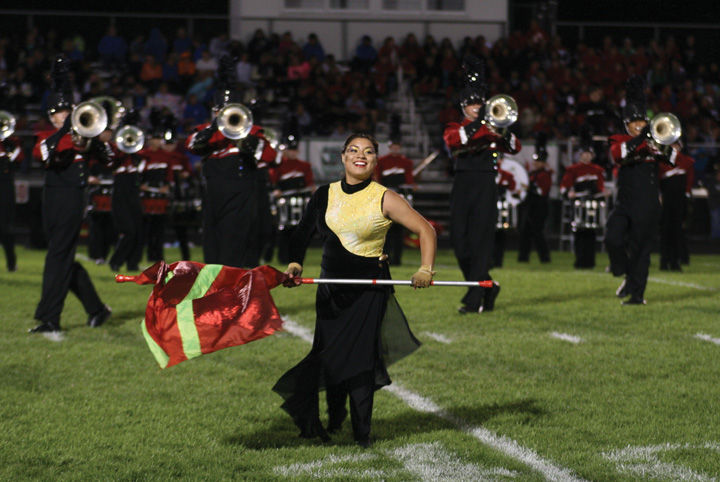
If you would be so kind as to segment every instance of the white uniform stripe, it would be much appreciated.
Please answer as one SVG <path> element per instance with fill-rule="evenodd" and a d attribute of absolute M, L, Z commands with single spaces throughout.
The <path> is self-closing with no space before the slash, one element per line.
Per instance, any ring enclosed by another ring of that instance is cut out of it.
<path fill-rule="evenodd" d="M 460 139 L 462 144 L 466 144 L 468 141 L 468 137 L 464 127 L 460 127 L 459 131 Z"/>

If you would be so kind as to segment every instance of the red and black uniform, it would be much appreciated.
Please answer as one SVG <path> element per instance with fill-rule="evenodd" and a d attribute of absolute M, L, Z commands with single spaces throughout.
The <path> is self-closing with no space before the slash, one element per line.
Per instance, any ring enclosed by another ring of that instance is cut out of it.
<path fill-rule="evenodd" d="M 103 264 L 108 256 L 111 248 L 116 242 L 117 236 L 111 213 L 111 206 L 113 183 L 112 167 L 101 163 L 94 159 L 90 159 L 89 166 L 90 176 L 96 179 L 96 183 L 92 183 L 89 188 L 90 208 L 88 215 L 88 256 L 99 264 Z"/>
<path fill-rule="evenodd" d="M 694 159 L 682 153 L 678 153 L 675 162 L 674 166 L 667 163 L 659 163 L 660 190 L 662 197 L 661 232 L 661 240 L 660 247 L 661 253 L 660 268 L 679 271 L 681 262 L 689 261 L 683 227 L 683 221 L 686 215 L 688 201 L 694 181 Z"/>
<path fill-rule="evenodd" d="M 195 193 L 196 180 L 188 156 L 177 150 L 172 151 L 167 151 L 172 160 L 173 183 L 174 187 L 173 192 L 173 210 L 172 223 L 174 232 L 180 248 L 182 260 L 190 260 L 191 258 L 188 235 L 188 227 L 192 224 L 193 220 L 194 210 L 191 204 Z M 181 205 L 183 209 L 178 209 Z"/>
<path fill-rule="evenodd" d="M 498 203 L 505 199 L 508 192 L 512 193 L 517 189 L 517 184 L 514 175 L 509 171 L 504 170 L 500 167 L 497 172 L 496 181 L 498 188 Z M 493 267 L 502 267 L 504 258 L 505 246 L 505 227 L 499 227 L 496 221 L 496 228 L 494 236 L 493 257 Z"/>
<path fill-rule="evenodd" d="M 306 190 L 314 186 L 314 178 L 310 163 L 299 159 L 291 159 L 283 156 L 280 165 L 269 170 L 270 181 L 275 188 L 279 190 L 285 195 L 298 191 Z M 297 226 L 287 225 L 278 231 L 277 237 L 278 243 L 278 259 L 280 263 L 287 264 L 290 262 L 289 255 L 289 247 L 290 239 Z"/>
<path fill-rule="evenodd" d="M 561 196 L 566 197 L 570 189 L 574 191 L 576 199 L 583 200 L 594 197 L 604 191 L 604 169 L 599 164 L 578 162 L 573 164 L 566 169 L 560 184 Z M 596 230 L 578 227 L 573 231 L 575 258 L 574 267 L 580 269 L 595 267 L 595 246 Z"/>
<path fill-rule="evenodd" d="M 526 196 L 520 208 L 521 215 L 519 222 L 519 243 L 518 262 L 528 262 L 533 242 L 538 253 L 539 258 L 542 263 L 550 263 L 550 253 L 544 233 L 545 225 L 549 212 L 549 194 L 552 184 L 552 171 L 545 165 L 529 172 L 529 183 Z"/>
<path fill-rule="evenodd" d="M 646 139 L 623 134 L 618 134 L 610 137 L 610 154 L 615 163 L 619 165 L 617 181 L 617 194 L 615 206 L 607 222 L 605 242 L 610 260 L 611 271 L 616 276 L 626 275 L 624 291 L 631 296 L 630 303 L 643 303 L 649 268 L 653 239 L 657 232 L 660 215 L 658 176 L 658 162 L 667 162 L 668 156 L 662 154 L 652 148 Z M 670 163 L 674 162 L 675 150 L 670 153 Z"/>
<path fill-rule="evenodd" d="M 494 241 L 494 235 L 497 218 L 497 186 L 495 181 L 498 152 L 515 153 L 520 151 L 521 145 L 512 132 L 500 137 L 483 124 L 465 118 L 461 123 L 449 123 L 444 130 L 444 140 L 454 160 L 454 169 L 455 173 L 451 195 L 451 237 L 455 254 L 466 280 L 491 280 L 489 272 Z M 499 285 L 489 289 L 478 287 L 469 288 L 462 300 L 465 308 L 470 311 L 489 310 L 493 306 L 485 306 L 485 300 L 490 300 L 499 289 Z"/>
<path fill-rule="evenodd" d="M 5 254 L 6 260 L 6 264 L 8 271 L 15 271 L 17 258 L 14 247 L 15 244 L 14 239 L 13 228 L 15 208 L 15 197 L 14 174 L 15 170 L 21 163 L 24 157 L 24 154 L 21 148 L 19 138 L 12 136 L 0 142 L 0 238 Z"/>
<path fill-rule="evenodd" d="M 139 270 L 139 263 L 142 257 L 144 241 L 143 234 L 143 214 L 140 196 L 140 174 L 139 167 L 145 160 L 141 151 L 137 153 L 129 154 L 117 152 L 114 164 L 114 183 L 112 197 L 112 215 L 115 228 L 118 234 L 118 240 L 113 254 L 109 262 L 111 269 L 117 272 L 125 262 L 129 271 Z"/>
<path fill-rule="evenodd" d="M 33 151 L 34 156 L 42 161 L 46 169 L 42 203 L 43 223 L 48 245 L 43 273 L 42 296 L 35 312 L 35 319 L 55 329 L 59 329 L 60 317 L 68 291 L 72 291 L 79 299 L 90 318 L 103 312 L 105 308 L 98 295 L 86 270 L 75 259 L 77 244 L 87 202 L 88 158 L 94 158 L 104 164 L 110 163 L 113 155 L 111 148 L 97 139 L 90 140 L 89 151 L 83 152 L 74 146 L 68 123 L 59 130 L 39 133 L 37 143 Z"/>
<path fill-rule="evenodd" d="M 412 160 L 401 154 L 388 154 L 379 158 L 375 170 L 375 176 L 379 183 L 399 193 L 399 187 L 403 185 L 410 186 L 414 185 L 413 166 Z M 389 263 L 392 265 L 400 265 L 402 260 L 403 242 L 405 229 L 400 223 L 393 223 L 386 237 L 386 249 L 389 255 Z"/>
<path fill-rule="evenodd" d="M 173 156 L 165 150 L 145 148 L 140 151 L 144 159 L 140 165 L 141 187 L 144 211 L 143 228 L 143 235 L 147 249 L 147 259 L 151 262 L 156 262 L 164 259 L 164 242 L 170 199 L 170 193 L 172 189 L 174 180 L 173 173 Z"/>
<path fill-rule="evenodd" d="M 188 150 L 194 154 L 204 156 L 202 169 L 205 187 L 203 206 L 203 247 L 205 263 L 220 264 L 236 267 L 253 267 L 259 264 L 259 251 L 253 246 L 260 236 L 260 203 L 263 196 L 269 197 L 260 190 L 266 173 L 258 169 L 258 160 L 270 163 L 275 159 L 276 154 L 262 134 L 259 126 L 254 125 L 249 135 L 241 141 L 234 141 L 225 137 L 208 123 L 196 128 L 195 132 L 187 139 Z M 267 202 L 269 212 L 269 198 Z"/>

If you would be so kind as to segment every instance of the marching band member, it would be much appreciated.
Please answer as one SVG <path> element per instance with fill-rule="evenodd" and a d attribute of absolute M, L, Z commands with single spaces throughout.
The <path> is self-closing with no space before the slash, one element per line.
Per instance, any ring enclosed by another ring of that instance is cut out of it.
<path fill-rule="evenodd" d="M 384 186 L 389 188 L 396 192 L 403 186 L 410 186 L 415 187 L 415 182 L 413 174 L 413 162 L 402 153 L 402 145 L 398 134 L 390 140 L 389 148 L 390 152 L 386 155 L 378 158 L 378 162 L 374 175 L 375 180 Z M 393 224 L 387 234 L 387 243 L 389 258 L 390 265 L 402 265 L 402 259 L 404 231 L 402 225 Z"/>
<path fill-rule="evenodd" d="M 143 213 L 140 195 L 140 165 L 148 163 L 142 151 L 142 145 L 127 147 L 126 150 L 138 150 L 134 152 L 124 152 L 118 147 L 114 164 L 114 177 L 112 197 L 112 215 L 118 238 L 113 254 L 109 262 L 112 271 L 118 272 L 124 263 L 129 271 L 137 271 L 142 258 L 144 242 L 143 233 Z M 139 114 L 135 111 L 129 111 L 120 124 L 121 128 L 125 126 L 138 126 L 140 119 Z"/>
<path fill-rule="evenodd" d="M 499 152 L 497 167 L 496 181 L 498 193 L 498 201 L 501 202 L 509 195 L 516 195 L 516 191 L 518 187 L 513 173 L 502 168 L 503 155 Z M 496 226 L 493 250 L 492 266 L 497 268 L 502 267 L 504 259 L 506 231 L 510 226 L 499 226 L 500 222 L 496 222 Z"/>
<path fill-rule="evenodd" d="M 14 173 L 16 169 L 21 163 L 24 157 L 19 138 L 11 134 L 13 129 L 8 127 L 2 133 L 0 144 L 0 238 L 5 254 L 7 270 L 13 273 L 17 268 L 17 259 L 15 251 L 15 239 L 12 231 L 14 222 L 15 204 L 15 196 Z"/>
<path fill-rule="evenodd" d="M 451 122 L 444 129 L 444 140 L 454 159 L 455 173 L 451 195 L 450 219 L 453 248 L 460 267 L 466 280 L 491 280 L 489 271 L 493 252 L 494 235 L 497 218 L 497 188 L 495 180 L 499 153 L 504 152 L 513 154 L 519 152 L 521 147 L 515 135 L 509 131 L 503 134 L 490 125 L 486 124 L 484 110 L 486 87 L 484 83 L 484 65 L 476 58 L 465 59 L 466 86 L 461 92 L 460 104 L 464 119 L 461 123 Z M 459 313 L 491 311 L 501 288 L 496 282 L 492 288 L 470 287 L 463 298 Z"/>
<path fill-rule="evenodd" d="M 298 152 L 299 134 L 290 132 L 283 143 L 286 147 L 282 152 L 281 162 L 278 166 L 270 168 L 269 174 L 271 182 L 274 187 L 273 195 L 276 200 L 282 197 L 294 193 L 310 195 L 315 189 L 314 178 L 310 163 L 298 158 Z M 289 263 L 289 247 L 290 239 L 297 225 L 285 224 L 277 233 L 278 245 L 278 262 L 285 264 Z"/>
<path fill-rule="evenodd" d="M 354 441 L 363 448 L 369 448 L 374 392 L 390 383 L 387 367 L 389 363 L 413 352 L 420 345 L 412 333 L 391 289 L 383 285 L 320 284 L 316 294 L 316 318 L 315 337 L 311 351 L 302 361 L 283 375 L 272 389 L 285 399 L 282 408 L 288 412 L 300 430 L 300 437 L 329 439 L 328 434 L 339 430 L 348 413 L 346 408 L 348 397 Z M 290 287 L 299 285 L 305 253 L 314 232 L 319 232 L 324 241 L 321 268 L 322 278 L 340 278 L 390 279 L 390 273 L 383 250 L 387 231 L 393 222 L 400 222 L 420 237 L 421 267 L 412 277 L 412 285 L 417 288 L 429 287 L 432 279 L 436 247 L 436 235 L 430 224 L 399 195 L 371 180 L 377 158 L 377 140 L 366 134 L 354 134 L 346 139 L 341 156 L 345 172 L 344 179 L 321 187 L 315 192 L 291 241 L 291 261 L 286 272 L 290 278 L 285 284 Z M 319 391 L 324 388 L 326 393 L 329 420 L 326 431 L 319 419 Z"/>
<path fill-rule="evenodd" d="M 590 136 L 581 136 L 578 161 L 566 169 L 560 184 L 560 192 L 562 197 L 568 199 L 572 202 L 577 199 L 583 200 L 595 197 L 599 194 L 604 193 L 604 169 L 593 161 L 595 154 Z M 578 269 L 591 269 L 595 267 L 595 254 L 596 228 L 588 229 L 582 226 L 577 226 L 573 229 L 575 258 L 574 267 Z"/>
<path fill-rule="evenodd" d="M 195 177 L 187 155 L 178 149 L 178 142 L 175 130 L 176 124 L 174 116 L 169 114 L 165 117 L 164 124 L 165 132 L 161 148 L 167 155 L 170 161 L 172 173 L 173 199 L 173 204 L 182 203 L 186 206 L 194 191 Z M 180 250 L 182 260 L 190 260 L 191 256 L 188 235 L 188 229 L 189 219 L 183 219 L 179 211 L 173 210 L 174 214 L 171 218 L 173 228 Z M 186 216 L 191 213 L 184 212 Z"/>
<path fill-rule="evenodd" d="M 162 148 L 165 138 L 166 129 L 162 119 L 158 118 L 152 125 L 146 147 L 141 151 L 144 158 L 140 165 L 141 184 L 140 188 L 144 206 L 143 235 L 147 249 L 147 259 L 151 262 L 156 262 L 164 259 L 164 242 L 170 197 L 174 182 L 173 165 L 173 156 Z"/>
<path fill-rule="evenodd" d="M 520 235 L 518 257 L 518 262 L 528 262 L 533 242 L 541 263 L 550 263 L 550 253 L 544 233 L 545 225 L 549 212 L 549 194 L 552 183 L 552 170 L 547 167 L 547 161 L 548 153 L 546 147 L 547 139 L 545 133 L 539 133 L 536 140 L 535 151 L 532 156 L 531 167 L 529 171 L 529 182 L 526 197 L 521 206 Z"/>
<path fill-rule="evenodd" d="M 88 256 L 98 264 L 104 264 L 109 253 L 117 238 L 111 212 L 111 205 L 113 182 L 113 173 L 112 166 L 106 165 L 93 159 L 89 159 L 89 175 L 88 179 L 90 202 L 90 209 L 88 213 Z"/>
<path fill-rule="evenodd" d="M 194 154 L 204 156 L 202 167 L 204 183 L 203 216 L 203 250 L 205 264 L 222 264 L 235 267 L 247 267 L 258 262 L 249 259 L 252 243 L 257 236 L 259 188 L 262 174 L 258 169 L 258 160 L 272 162 L 275 158 L 275 152 L 263 136 L 261 127 L 254 124 L 246 137 L 236 140 L 225 137 L 218 129 L 217 114 L 228 104 L 240 103 L 243 94 L 238 90 L 234 66 L 231 59 L 226 56 L 221 59 L 221 66 L 219 70 L 220 84 L 215 94 L 212 123 L 199 125 L 187 140 L 187 149 Z"/>
<path fill-rule="evenodd" d="M 694 181 L 694 160 L 682 152 L 683 141 L 679 140 L 672 146 L 678 152 L 674 165 L 663 162 L 659 163 L 660 190 L 662 202 L 660 252 L 661 250 L 660 270 L 681 271 L 681 263 L 687 254 L 687 250 L 683 226 L 683 221 L 685 217 Z"/>
<path fill-rule="evenodd" d="M 674 162 L 676 151 L 672 149 L 668 155 L 659 151 L 649 141 L 650 127 L 646 116 L 644 80 L 636 75 L 628 81 L 626 104 L 623 108 L 623 119 L 628 134 L 614 134 L 610 139 L 610 152 L 614 162 L 618 164 L 617 195 L 615 206 L 607 222 L 605 242 L 610 260 L 610 268 L 614 276 L 626 276 L 616 293 L 619 298 L 626 298 L 624 305 L 646 305 L 644 294 L 648 276 L 652 243 L 659 222 L 660 211 L 657 162 Z"/>
<path fill-rule="evenodd" d="M 38 133 L 38 141 L 33 152 L 35 157 L 41 160 L 46 170 L 43 193 L 43 222 L 48 244 L 43 273 L 42 294 L 34 316 L 41 323 L 29 331 L 33 333 L 60 332 L 60 317 L 67 293 L 71 291 L 78 297 L 89 316 L 86 324 L 95 327 L 101 326 L 109 317 L 112 312 L 100 299 L 86 270 L 74 259 L 86 205 L 86 194 L 88 171 L 88 157 L 95 157 L 99 162 L 110 163 L 113 154 L 110 146 L 96 138 L 85 138 L 72 131 L 71 114 L 73 108 L 68 61 L 59 55 L 53 63 L 51 75 L 53 83 L 52 92 L 48 101 L 48 116 L 56 130 Z"/>

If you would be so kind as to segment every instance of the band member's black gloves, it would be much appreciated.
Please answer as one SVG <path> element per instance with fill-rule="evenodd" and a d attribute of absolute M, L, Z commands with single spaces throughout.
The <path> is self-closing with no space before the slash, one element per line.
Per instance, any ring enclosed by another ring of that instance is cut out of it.
<path fill-rule="evenodd" d="M 5 139 L 1 141 L 1 142 L 4 149 L 5 153 L 9 154 L 10 153 L 14 150 L 16 146 L 15 145 L 10 139 Z"/>
<path fill-rule="evenodd" d="M 93 138 L 90 142 L 91 142 L 89 151 L 91 152 L 94 158 L 98 160 L 100 164 L 107 166 L 112 162 L 114 155 L 112 149 L 109 144 L 101 141 L 97 138 Z"/>
<path fill-rule="evenodd" d="M 469 123 L 468 125 L 464 126 L 465 133 L 467 137 L 468 141 L 473 137 L 476 132 L 480 129 L 483 124 L 483 116 L 479 116 L 476 120 Z"/>
<path fill-rule="evenodd" d="M 62 137 L 69 133 L 71 128 L 71 115 L 68 115 L 65 120 L 63 126 L 56 132 L 47 138 L 45 142 L 46 147 L 49 153 L 49 158 L 53 158 L 52 157 Z"/>
<path fill-rule="evenodd" d="M 210 125 L 201 131 L 196 134 L 192 146 L 194 150 L 201 150 L 205 149 L 209 146 L 209 142 L 212 137 L 218 128 L 216 117 Z"/>
<path fill-rule="evenodd" d="M 642 130 L 639 135 L 633 138 L 626 143 L 627 151 L 634 151 L 642 142 L 647 140 L 649 136 L 650 130 L 649 125 L 646 125 Z"/>
<path fill-rule="evenodd" d="M 238 141 L 238 146 L 242 155 L 243 154 L 254 156 L 260 140 L 257 136 L 252 135 L 248 135 Z"/>

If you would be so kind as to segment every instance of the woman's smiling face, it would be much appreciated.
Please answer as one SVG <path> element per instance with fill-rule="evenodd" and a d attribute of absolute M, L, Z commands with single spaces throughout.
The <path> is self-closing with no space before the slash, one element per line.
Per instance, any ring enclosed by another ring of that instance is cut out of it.
<path fill-rule="evenodd" d="M 372 142 L 369 139 L 358 137 L 351 140 L 341 155 L 342 161 L 345 167 L 346 181 L 351 184 L 355 184 L 363 181 L 371 177 L 377 163 L 377 153 Z"/>

